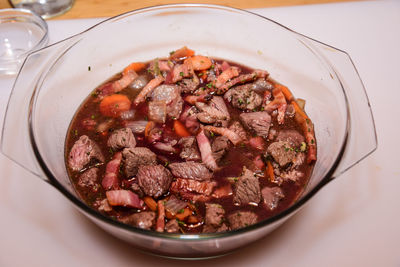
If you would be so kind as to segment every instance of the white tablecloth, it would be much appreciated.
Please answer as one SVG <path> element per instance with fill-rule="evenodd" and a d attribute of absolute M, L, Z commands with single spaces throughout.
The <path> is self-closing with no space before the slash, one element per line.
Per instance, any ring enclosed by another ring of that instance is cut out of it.
<path fill-rule="evenodd" d="M 379 142 L 378 151 L 321 190 L 301 211 L 275 232 L 259 241 L 229 256 L 206 261 L 190 262 L 163 259 L 143 254 L 99 229 L 76 210 L 68 200 L 51 186 L 21 168 L 0 154 L 0 266 L 201 266 L 205 265 L 248 266 L 400 266 L 400 141 L 399 110 L 400 88 L 400 1 L 367 1 L 359 2 L 314 5 L 253 10 L 299 32 L 346 51 L 352 56 L 367 90 L 375 118 Z M 86 20 L 48 21 L 50 33 L 50 44 L 90 27 L 102 19 L 88 19 Z M 14 78 L 0 77 L 0 115 L 2 123 L 6 105 Z"/>

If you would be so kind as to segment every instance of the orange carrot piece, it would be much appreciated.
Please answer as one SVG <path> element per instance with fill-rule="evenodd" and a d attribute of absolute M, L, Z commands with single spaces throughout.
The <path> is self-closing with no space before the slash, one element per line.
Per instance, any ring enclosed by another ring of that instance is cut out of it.
<path fill-rule="evenodd" d="M 208 76 L 208 74 L 207 70 L 203 70 L 198 73 L 198 77 L 202 79 L 203 81 L 207 81 L 206 80 Z"/>
<path fill-rule="evenodd" d="M 188 217 L 187 222 L 191 224 L 195 224 L 200 222 L 200 220 L 197 216 L 191 215 L 189 216 Z"/>
<path fill-rule="evenodd" d="M 190 49 L 185 46 L 173 52 L 171 52 L 170 59 L 177 60 L 175 59 L 180 59 L 189 57 L 194 55 L 195 52 L 194 51 Z"/>
<path fill-rule="evenodd" d="M 165 213 L 166 218 L 171 219 L 175 218 L 174 214 L 173 214 L 168 210 L 166 208 Z"/>
<path fill-rule="evenodd" d="M 191 64 L 194 71 L 206 70 L 209 69 L 212 65 L 212 64 L 211 60 L 207 57 L 206 56 L 196 55 L 197 56 L 192 56 L 186 59 L 185 58 L 184 64 Z"/>
<path fill-rule="evenodd" d="M 308 117 L 305 113 L 299 106 L 296 101 L 291 101 L 291 103 L 293 106 L 297 114 L 299 114 L 304 120 L 308 119 Z"/>
<path fill-rule="evenodd" d="M 291 92 L 288 88 L 288 87 L 285 86 L 281 84 L 276 83 L 274 84 L 275 88 L 280 89 L 284 95 L 287 101 L 289 102 L 293 100 L 294 100 L 293 94 Z"/>
<path fill-rule="evenodd" d="M 268 159 L 267 163 L 267 167 L 266 171 L 270 180 L 271 181 L 275 181 L 275 176 L 274 172 L 273 167 L 270 161 Z"/>
<path fill-rule="evenodd" d="M 149 196 L 145 196 L 143 199 L 145 203 L 152 211 L 156 211 L 157 209 L 157 204 L 155 200 L 151 197 Z"/>
<path fill-rule="evenodd" d="M 131 106 L 131 102 L 127 96 L 122 94 L 115 94 L 104 97 L 100 103 L 99 107 L 102 114 L 109 117 L 113 117 L 115 118 L 119 116 L 122 112 L 127 111 L 129 110 Z"/>
<path fill-rule="evenodd" d="M 130 72 L 128 71 L 133 71 L 137 72 L 145 68 L 146 65 L 144 63 L 140 62 L 134 62 L 132 63 L 126 67 L 123 71 L 123 75 L 126 75 Z"/>
<path fill-rule="evenodd" d="M 191 136 L 191 135 L 185 127 L 180 121 L 176 120 L 175 119 L 173 127 L 174 127 L 175 132 L 180 136 L 183 137 Z"/>
<path fill-rule="evenodd" d="M 155 126 L 155 122 L 151 121 L 150 121 L 146 124 L 145 131 L 145 135 L 146 139 L 148 137 L 150 132 Z"/>
<path fill-rule="evenodd" d="M 182 221 L 187 217 L 191 215 L 192 215 L 192 211 L 188 208 L 185 208 L 183 212 L 181 213 L 179 213 L 175 214 L 175 217 L 180 220 Z"/>

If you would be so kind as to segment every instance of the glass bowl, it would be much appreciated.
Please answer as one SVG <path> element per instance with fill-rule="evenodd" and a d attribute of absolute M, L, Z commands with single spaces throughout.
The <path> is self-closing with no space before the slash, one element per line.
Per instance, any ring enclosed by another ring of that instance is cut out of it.
<path fill-rule="evenodd" d="M 375 128 L 369 102 L 360 78 L 348 54 L 340 50 L 297 33 L 267 18 L 246 11 L 215 5 L 183 4 L 151 7 L 130 12 L 109 19 L 82 33 L 40 50 L 29 55 L 19 73 L 10 98 L 5 119 L 1 148 L 4 154 L 22 166 L 51 184 L 69 199 L 80 211 L 103 229 L 143 250 L 157 255 L 180 258 L 202 258 L 222 255 L 263 237 L 287 220 L 326 184 L 375 150 L 377 146 Z M 254 67 L 268 70 L 273 78 L 289 87 L 296 96 L 307 100 L 306 111 L 314 123 L 318 148 L 318 157 L 311 179 L 302 196 L 289 208 L 274 217 L 245 228 L 229 232 L 191 235 L 161 233 L 139 229 L 115 221 L 86 206 L 79 198 L 71 185 L 64 162 L 64 147 L 67 129 L 74 114 L 84 99 L 94 88 L 133 61 L 146 61 L 165 54 L 184 45 L 188 46 L 199 54 L 228 59 Z"/>

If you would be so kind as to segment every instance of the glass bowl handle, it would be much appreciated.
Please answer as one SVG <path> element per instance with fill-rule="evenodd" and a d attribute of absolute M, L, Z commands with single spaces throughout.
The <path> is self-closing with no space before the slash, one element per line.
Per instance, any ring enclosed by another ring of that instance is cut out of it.
<path fill-rule="evenodd" d="M 32 102 L 34 101 L 35 93 L 38 89 L 43 81 L 45 75 L 53 64 L 54 60 L 69 47 L 78 41 L 78 36 L 75 36 L 42 49 L 29 54 L 22 65 L 12 89 L 6 110 L 2 132 L 1 145 L 0 149 L 3 154 L 10 159 L 30 172 L 48 182 L 48 180 L 41 170 L 32 148 L 29 127 L 29 115 L 32 109 Z"/>
<path fill-rule="evenodd" d="M 328 67 L 332 70 L 332 75 L 336 76 L 341 83 L 348 103 L 347 109 L 349 115 L 347 141 L 340 163 L 332 176 L 332 179 L 342 174 L 372 153 L 377 149 L 377 137 L 375 125 L 371 107 L 365 88 L 358 72 L 350 56 L 346 52 L 307 37 L 305 37 L 317 50 L 321 56 L 331 63 Z"/>

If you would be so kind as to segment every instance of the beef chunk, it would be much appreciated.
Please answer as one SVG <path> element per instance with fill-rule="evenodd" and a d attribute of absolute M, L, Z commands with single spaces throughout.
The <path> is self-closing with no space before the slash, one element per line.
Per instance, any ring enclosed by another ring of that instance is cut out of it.
<path fill-rule="evenodd" d="M 224 98 L 231 102 L 232 106 L 243 110 L 253 110 L 258 107 L 262 104 L 262 97 L 252 90 L 252 84 L 244 84 L 246 85 L 242 85 L 234 87 L 229 90 L 225 93 Z"/>
<path fill-rule="evenodd" d="M 165 227 L 165 231 L 169 233 L 179 233 L 180 227 L 179 229 L 179 225 L 176 219 L 172 219 L 166 223 Z"/>
<path fill-rule="evenodd" d="M 206 195 L 207 196 L 211 195 L 212 192 L 216 184 L 216 182 L 211 182 L 207 181 L 201 182 L 195 180 L 189 179 L 185 179 L 177 178 L 176 181 L 172 182 L 171 188 L 170 188 L 172 192 L 178 193 L 182 193 L 182 191 L 187 192 L 193 192 Z"/>
<path fill-rule="evenodd" d="M 283 130 L 279 132 L 276 138 L 277 141 L 284 141 L 288 142 L 291 146 L 292 147 L 298 147 L 302 144 L 301 143 L 305 141 L 305 139 L 298 131 L 294 130 Z"/>
<path fill-rule="evenodd" d="M 124 223 L 129 224 L 138 228 L 150 230 L 153 226 L 155 222 L 155 218 L 156 216 L 155 212 L 151 211 L 147 211 L 145 212 L 135 213 L 131 215 L 121 218 L 120 221 Z"/>
<path fill-rule="evenodd" d="M 83 169 L 93 158 L 101 162 L 104 162 L 104 157 L 98 145 L 87 136 L 83 134 L 74 144 L 71 149 L 68 158 L 68 164 L 70 168 L 74 171 L 79 171 Z"/>
<path fill-rule="evenodd" d="M 261 111 L 263 112 L 256 112 L 244 113 L 240 114 L 240 118 L 244 126 L 253 131 L 259 136 L 266 137 L 268 136 L 268 134 L 271 122 L 271 116 L 265 111 Z"/>
<path fill-rule="evenodd" d="M 247 140 L 247 134 L 241 123 L 238 121 L 234 121 L 231 125 L 230 127 L 229 125 L 229 130 L 233 131 L 234 132 L 239 135 L 239 137 L 243 140 Z"/>
<path fill-rule="evenodd" d="M 263 202 L 268 209 L 272 211 L 273 210 L 278 206 L 279 201 L 285 197 L 280 187 L 266 187 L 261 190 L 261 191 L 263 199 Z"/>
<path fill-rule="evenodd" d="M 274 159 L 280 166 L 284 166 L 292 162 L 296 157 L 296 153 L 292 147 L 291 146 L 289 142 L 283 141 L 279 141 L 277 142 L 271 143 L 267 149 L 267 151 Z"/>
<path fill-rule="evenodd" d="M 161 165 L 140 165 L 137 174 L 138 183 L 141 188 L 146 195 L 155 197 L 156 199 L 168 191 L 172 181 L 172 176 L 168 169 L 165 168 Z"/>
<path fill-rule="evenodd" d="M 167 115 L 167 107 L 166 102 L 162 100 L 163 101 L 150 101 L 148 104 L 148 115 L 150 120 L 153 121 L 160 123 L 165 123 Z"/>
<path fill-rule="evenodd" d="M 166 85 L 164 84 L 159 86 L 154 89 L 151 95 L 152 100 L 155 101 L 165 101 L 167 115 L 171 118 L 178 118 L 181 112 L 182 112 L 183 104 L 183 100 L 180 94 L 180 89 L 178 86 L 174 85 Z"/>
<path fill-rule="evenodd" d="M 200 181 L 205 180 L 209 180 L 212 176 L 212 174 L 205 165 L 201 163 L 191 162 L 182 162 L 178 163 L 172 163 L 168 166 L 175 177 L 182 178 L 198 180 Z"/>
<path fill-rule="evenodd" d="M 97 183 L 98 177 L 98 175 L 99 169 L 94 167 L 87 170 L 80 175 L 78 180 L 78 184 L 80 187 L 87 188 L 91 188 L 94 192 L 98 191 L 98 190 L 100 186 L 98 182 Z"/>
<path fill-rule="evenodd" d="M 214 96 L 210 101 L 208 104 L 201 102 L 196 102 L 196 106 L 200 111 L 201 112 L 197 113 L 197 117 L 201 122 L 209 124 L 219 124 L 223 126 L 225 124 L 230 120 L 230 115 L 225 103 L 222 97 L 218 96 Z"/>
<path fill-rule="evenodd" d="M 260 78 L 255 81 L 256 82 L 251 83 L 252 86 L 250 87 L 255 91 L 263 91 L 267 90 L 271 91 L 274 87 L 273 85 L 264 78 Z"/>
<path fill-rule="evenodd" d="M 206 203 L 205 206 L 206 206 L 205 223 L 207 225 L 213 226 L 213 227 L 217 228 L 222 225 L 224 219 L 225 211 L 221 205 L 213 203 Z"/>
<path fill-rule="evenodd" d="M 230 145 L 230 142 L 228 138 L 224 136 L 219 136 L 215 138 L 211 146 L 212 151 L 214 159 L 218 162 L 225 154 L 227 151 Z"/>
<path fill-rule="evenodd" d="M 245 205 L 249 203 L 259 203 L 261 199 L 261 196 L 259 182 L 257 177 L 255 177 L 254 173 L 246 168 L 244 166 L 244 170 L 242 176 L 241 175 L 236 183 L 234 193 L 234 202 L 238 204 L 239 205 Z"/>
<path fill-rule="evenodd" d="M 125 160 L 125 172 L 128 177 L 131 177 L 136 175 L 138 171 L 138 167 L 141 165 L 153 165 L 157 164 L 156 156 L 157 155 L 150 150 L 150 149 L 143 147 L 136 147 L 134 148 L 126 148 L 122 151 L 123 157 Z"/>
<path fill-rule="evenodd" d="M 188 137 L 184 137 L 179 140 L 178 144 L 181 145 L 182 149 L 180 155 L 181 158 L 188 161 L 197 161 L 201 160 L 201 156 L 199 151 L 198 148 L 196 139 L 193 135 Z"/>
<path fill-rule="evenodd" d="M 127 148 L 131 147 L 132 148 L 136 146 L 136 141 L 131 129 L 129 128 L 123 128 L 115 131 L 111 134 L 107 142 L 107 145 L 113 149 L 118 150 L 123 148 Z"/>
<path fill-rule="evenodd" d="M 186 93 L 195 91 L 199 85 L 200 83 L 199 79 L 194 78 L 192 79 L 183 79 L 180 83 L 181 91 Z"/>
<path fill-rule="evenodd" d="M 252 212 L 248 211 L 238 211 L 228 216 L 228 220 L 230 224 L 230 228 L 233 230 L 246 227 L 250 225 L 252 225 L 256 223 L 258 218 L 256 214 Z"/>

